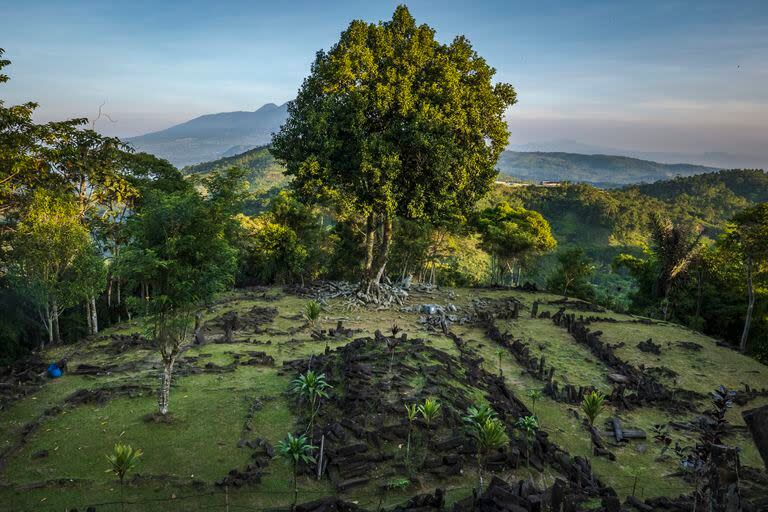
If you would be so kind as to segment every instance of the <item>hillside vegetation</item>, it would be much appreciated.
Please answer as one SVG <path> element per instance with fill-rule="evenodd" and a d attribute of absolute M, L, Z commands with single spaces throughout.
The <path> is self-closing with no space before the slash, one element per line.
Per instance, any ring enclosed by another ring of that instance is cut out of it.
<path fill-rule="evenodd" d="M 188 175 L 204 175 L 222 171 L 232 167 L 238 167 L 245 170 L 247 180 L 253 193 L 262 193 L 272 189 L 285 187 L 289 179 L 283 174 L 284 169 L 274 158 L 270 152 L 268 146 L 260 146 L 238 154 L 208 162 L 183 167 L 182 172 Z"/>
<path fill-rule="evenodd" d="M 541 433 L 572 456 L 588 457 L 597 477 L 624 497 L 676 496 L 692 489 L 671 451 L 664 455 L 651 437 L 654 424 L 671 424 L 670 437 L 683 446 L 696 442 L 696 433 L 687 428 L 709 404 L 708 393 L 721 383 L 739 391 L 737 404 L 726 417 L 736 428 L 728 432 L 727 442 L 742 448 L 741 464 L 760 468 L 761 460 L 739 416 L 742 410 L 768 403 L 768 395 L 741 394 L 746 383 L 757 389 L 768 387 L 768 369 L 752 360 L 720 346 L 711 339 L 675 325 L 606 312 L 589 313 L 601 317 L 593 325 L 608 343 L 624 342 L 618 356 L 633 365 L 644 364 L 648 373 L 690 400 L 691 408 L 671 402 L 639 403 L 628 409 L 612 403 L 599 419 L 599 429 L 611 417 L 619 417 L 626 428 L 643 429 L 649 439 L 618 443 L 606 432 L 605 443 L 616 460 L 593 456 L 578 406 L 561 397 L 545 396 L 533 402 L 528 391 L 545 386 L 538 373 L 492 337 L 479 320 L 449 328 L 466 343 L 462 345 L 432 327 L 417 310 L 421 303 L 456 306 L 455 318 L 473 318 L 477 312 L 520 301 L 520 317 L 495 320 L 497 326 L 551 366 L 558 386 L 594 387 L 610 393 L 613 368 L 548 317 L 564 306 L 566 313 L 584 314 L 580 302 L 559 303 L 559 296 L 500 290 L 448 289 L 428 293 L 413 291 L 406 308 L 349 310 L 343 299 L 329 299 L 314 330 L 299 317 L 307 299 L 276 287 L 221 295 L 204 315 L 205 344 L 187 347 L 180 358 L 172 398 L 172 421 L 152 422 L 159 357 L 143 334 L 147 328 L 143 320 L 121 324 L 74 345 L 53 348 L 41 355 L 45 361 L 68 357 L 68 370 L 62 379 L 48 381 L 16 402 L 4 403 L 0 415 L 0 473 L 7 485 L 0 488 L 0 498 L 9 509 L 45 511 L 97 506 L 97 510 L 118 510 L 119 492 L 103 458 L 119 440 L 145 451 L 124 492 L 132 510 L 223 510 L 225 505 L 263 509 L 290 504 L 290 466 L 280 459 L 264 458 L 258 438 L 272 446 L 291 430 L 302 429 L 306 418 L 301 401 L 289 393 L 290 381 L 309 364 L 320 365 L 334 387 L 319 421 L 324 426 L 339 420 L 335 407 L 345 408 L 356 392 L 374 392 L 342 421 L 345 442 L 327 440 L 330 478 L 299 477 L 301 501 L 334 493 L 373 511 L 381 499 L 386 507 L 402 502 L 416 493 L 444 488 L 448 505 L 472 495 L 474 456 L 458 456 L 460 475 L 425 451 L 425 443 L 447 445 L 461 431 L 449 428 L 464 412 L 462 400 L 480 405 L 500 398 L 469 377 L 473 356 L 490 376 L 501 372 L 510 391 L 540 419 Z M 419 402 L 428 396 L 441 400 L 444 409 L 431 433 L 419 422 L 411 439 L 417 461 L 410 474 L 401 466 L 406 438 L 404 404 Z M 509 481 L 532 478 L 536 485 L 546 485 L 556 477 L 570 478 L 558 466 L 519 463 L 518 467 L 499 465 L 499 474 Z M 345 354 L 347 344 L 364 364 L 373 365 L 371 389 L 362 387 L 332 355 Z M 387 330 L 395 323 L 408 338 L 394 349 L 395 385 L 387 368 L 390 359 L 385 343 L 353 342 Z M 370 461 L 348 474 L 343 466 L 340 447 L 359 443 Z M 636 347 L 650 338 L 661 347 L 659 356 L 646 353 Z M 236 330 L 226 336 L 223 322 L 234 312 L 240 317 Z M 383 493 L 381 485 L 400 476 L 404 483 Z M 240 485 L 222 486 L 229 474 L 244 479 Z M 532 459 L 548 460 L 537 444 Z M 344 327 L 335 336 L 328 333 L 341 321 Z M 534 301 L 538 302 L 536 318 L 530 314 Z M 443 453 L 462 453 L 462 448 L 451 448 Z M 349 487 L 344 481 L 362 477 Z"/>

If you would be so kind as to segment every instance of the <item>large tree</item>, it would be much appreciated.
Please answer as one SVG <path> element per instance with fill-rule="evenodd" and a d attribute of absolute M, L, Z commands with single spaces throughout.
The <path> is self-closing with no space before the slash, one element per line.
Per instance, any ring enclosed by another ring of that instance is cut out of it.
<path fill-rule="evenodd" d="M 441 223 L 467 214 L 494 182 L 496 161 L 507 143 L 509 134 L 504 117 L 505 110 L 517 100 L 512 85 L 492 82 L 495 71 L 473 49 L 468 40 L 461 35 L 448 44 L 437 42 L 432 27 L 417 24 L 405 6 L 399 6 L 390 21 L 373 24 L 354 20 L 330 50 L 318 52 L 310 74 L 305 80 L 296 99 L 289 104 L 289 119 L 273 139 L 273 154 L 286 165 L 293 187 L 307 200 L 332 202 L 342 215 L 364 217 L 365 255 L 364 273 L 369 289 L 380 281 L 389 258 L 395 216 Z"/>

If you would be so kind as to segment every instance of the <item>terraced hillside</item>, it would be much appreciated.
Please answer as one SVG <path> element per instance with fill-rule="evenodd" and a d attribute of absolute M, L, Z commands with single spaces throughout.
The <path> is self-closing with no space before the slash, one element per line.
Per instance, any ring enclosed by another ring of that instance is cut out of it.
<path fill-rule="evenodd" d="M 547 294 L 513 290 L 457 289 L 412 291 L 405 306 L 381 310 L 356 307 L 342 297 L 325 299 L 320 323 L 312 330 L 300 315 L 308 299 L 324 295 L 316 289 L 259 288 L 222 295 L 205 313 L 204 344 L 190 344 L 176 364 L 169 422 L 158 422 L 153 415 L 161 360 L 145 337 L 147 325 L 135 320 L 75 345 L 51 349 L 36 362 L 35 371 L 44 371 L 47 362 L 67 357 L 67 370 L 61 379 L 48 380 L 29 373 L 4 378 L 0 416 L 0 503 L 3 510 L 120 510 L 120 491 L 104 457 L 118 440 L 144 449 L 144 456 L 124 490 L 128 510 L 244 510 L 285 509 L 292 501 L 291 467 L 274 454 L 273 446 L 289 432 L 304 432 L 308 421 L 306 405 L 289 392 L 291 380 L 309 367 L 325 373 L 332 388 L 311 433 L 316 445 L 324 437 L 324 463 L 319 481 L 313 467 L 304 467 L 299 478 L 300 503 L 335 494 L 368 510 L 403 504 L 416 495 L 444 491 L 409 503 L 426 511 L 438 501 L 465 511 L 477 481 L 477 457 L 462 418 L 468 405 L 490 404 L 507 427 L 512 443 L 486 458 L 486 470 L 508 483 L 531 480 L 515 499 L 532 510 L 545 499 L 554 499 L 553 484 L 566 486 L 565 496 L 581 509 L 608 507 L 631 498 L 675 497 L 693 490 L 693 480 L 681 470 L 679 459 L 653 439 L 654 424 L 667 424 L 671 440 L 683 446 L 696 444 L 700 415 L 709 408 L 709 393 L 721 384 L 738 391 L 724 442 L 740 447 L 747 499 L 765 492 L 763 463 L 742 421 L 741 411 L 768 403 L 768 368 L 697 333 L 671 324 L 616 314 Z M 593 388 L 610 395 L 609 409 L 598 418 L 601 448 L 595 451 L 578 404 L 583 393 Z M 412 454 L 405 456 L 409 428 L 404 406 L 432 397 L 442 404 L 441 414 L 431 426 L 418 419 L 412 427 Z M 514 426 L 519 416 L 537 415 L 541 429 L 529 444 Z M 610 418 L 617 418 L 625 430 L 642 431 L 647 437 L 617 443 Z M 538 389 L 545 395 L 534 402 L 529 391 Z M 661 511 L 672 502 L 650 501 Z M 493 481 L 494 492 L 509 484 Z"/>

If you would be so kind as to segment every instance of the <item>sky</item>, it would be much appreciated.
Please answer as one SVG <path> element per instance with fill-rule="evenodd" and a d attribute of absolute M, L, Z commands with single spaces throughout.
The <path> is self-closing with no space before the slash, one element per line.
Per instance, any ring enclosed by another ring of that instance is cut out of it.
<path fill-rule="evenodd" d="M 444 43 L 463 33 L 497 71 L 496 79 L 515 85 L 520 102 L 508 111 L 512 145 L 569 139 L 591 145 L 648 151 L 705 152 L 718 151 L 752 155 L 768 155 L 768 0 L 621 1 L 474 1 L 412 1 L 406 3 L 418 22 L 430 24 Z M 104 133 L 127 137 L 161 129 L 203 114 L 239 110 L 254 110 L 268 102 L 280 104 L 293 98 L 317 50 L 329 48 L 353 18 L 374 22 L 389 18 L 398 2 L 380 1 L 164 1 L 0 0 L 0 44 L 13 64 L 5 70 L 12 80 L 0 88 L 0 98 L 11 104 L 32 100 L 39 102 L 38 121 L 95 116 L 101 104 L 106 115 L 95 126 Z"/>

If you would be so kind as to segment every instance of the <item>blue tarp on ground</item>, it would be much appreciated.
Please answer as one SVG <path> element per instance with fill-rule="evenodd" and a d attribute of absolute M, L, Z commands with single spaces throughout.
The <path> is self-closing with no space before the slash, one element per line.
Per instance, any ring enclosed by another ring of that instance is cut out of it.
<path fill-rule="evenodd" d="M 51 378 L 58 378 L 62 376 L 62 370 L 54 363 L 52 363 L 47 369 L 48 376 Z"/>

